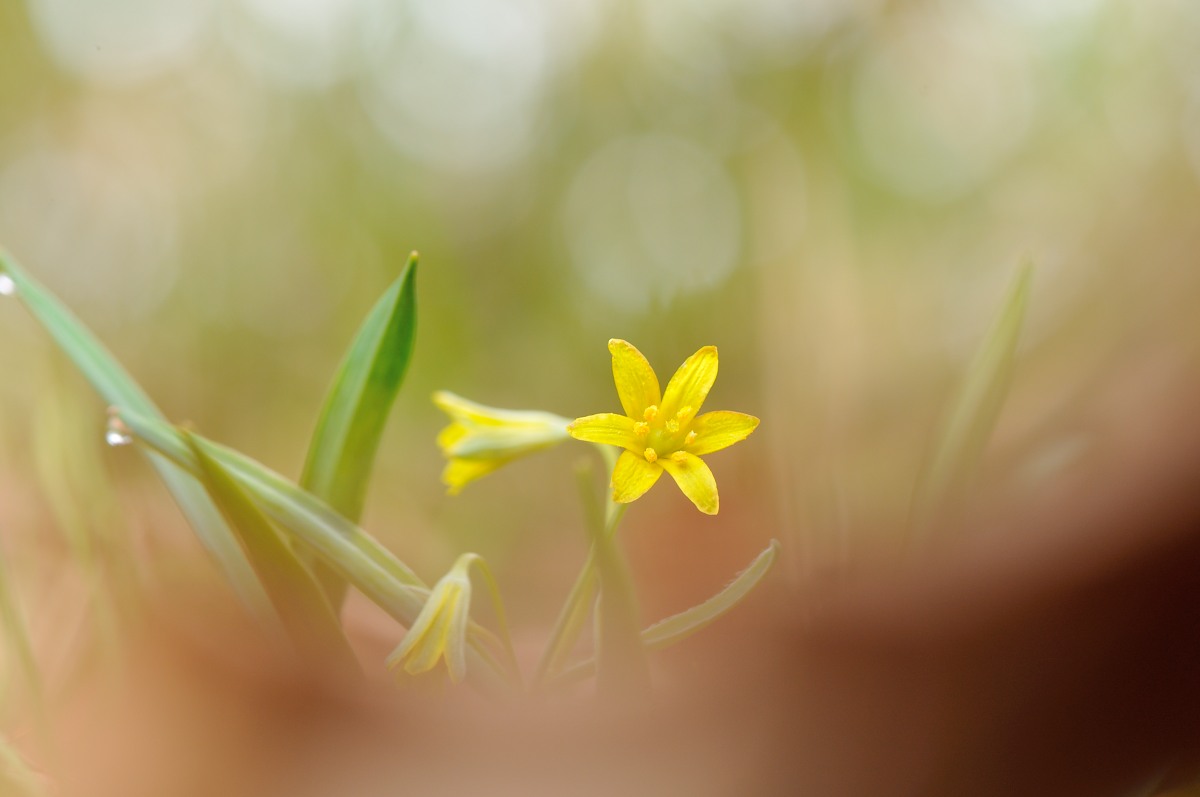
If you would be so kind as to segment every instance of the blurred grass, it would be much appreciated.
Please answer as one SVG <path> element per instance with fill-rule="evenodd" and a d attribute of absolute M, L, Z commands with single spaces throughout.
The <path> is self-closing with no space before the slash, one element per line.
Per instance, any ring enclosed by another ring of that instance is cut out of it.
<path fill-rule="evenodd" d="M 154 403 L 86 327 L 82 326 L 66 307 L 25 273 L 6 252 L 0 249 L 0 271 L 13 281 L 19 298 L 85 377 L 107 402 L 162 417 Z M 230 530 L 198 483 L 161 458 L 151 455 L 152 462 L 198 536 L 223 569 L 230 584 L 254 615 L 268 626 L 276 620 L 261 586 Z"/>
<path fill-rule="evenodd" d="M 965 492 L 976 477 L 980 459 L 995 427 L 1009 390 L 1020 335 L 1030 298 L 1033 265 L 1026 256 L 1019 265 L 1011 287 L 997 318 L 972 359 L 946 411 L 924 466 L 917 477 L 910 523 L 910 534 L 927 537 L 933 524 L 961 508 Z"/>

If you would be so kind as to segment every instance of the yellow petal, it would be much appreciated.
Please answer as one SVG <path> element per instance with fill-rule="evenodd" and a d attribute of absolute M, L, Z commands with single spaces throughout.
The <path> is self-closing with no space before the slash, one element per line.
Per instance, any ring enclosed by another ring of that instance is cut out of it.
<path fill-rule="evenodd" d="M 630 449 L 638 446 L 638 439 L 634 431 L 635 422 L 632 418 L 612 413 L 602 413 L 577 419 L 566 428 L 572 437 L 584 441 L 618 446 Z"/>
<path fill-rule="evenodd" d="M 479 459 L 472 459 L 452 458 L 446 465 L 442 473 L 442 481 L 448 488 L 448 494 L 453 495 L 458 493 L 470 482 L 488 474 L 506 464 L 510 460 L 501 458 Z"/>
<path fill-rule="evenodd" d="M 682 491 L 700 511 L 710 515 L 717 514 L 719 506 L 718 494 L 715 479 L 709 468 L 699 457 L 681 450 L 669 457 L 661 457 L 658 462 L 674 479 Z"/>
<path fill-rule="evenodd" d="M 706 346 L 697 351 L 682 364 L 668 383 L 660 408 L 660 415 L 668 417 L 676 415 L 680 410 L 689 407 L 692 413 L 698 412 L 713 384 L 717 375 L 718 365 L 718 354 L 715 346 Z"/>
<path fill-rule="evenodd" d="M 436 439 L 437 446 L 444 450 L 448 449 L 466 437 L 469 433 L 466 427 L 462 423 L 454 422 L 441 430 Z"/>
<path fill-rule="evenodd" d="M 619 503 L 629 503 L 642 496 L 658 479 L 662 473 L 662 469 L 659 465 L 648 462 L 643 456 L 625 450 L 619 457 L 612 476 L 613 500 Z"/>
<path fill-rule="evenodd" d="M 483 427 L 517 425 L 554 426 L 565 419 L 550 413 L 539 411 L 502 409 L 480 404 L 469 400 L 448 391 L 438 390 L 432 396 L 433 402 L 453 420 L 467 427 Z"/>
<path fill-rule="evenodd" d="M 428 627 L 404 657 L 404 669 L 408 674 L 416 675 L 432 670 L 443 656 L 451 617 L 445 612 L 440 612 L 433 617 Z"/>
<path fill-rule="evenodd" d="M 507 460 L 556 445 L 567 437 L 566 431 L 567 421 L 563 419 L 553 424 L 514 423 L 471 429 L 456 437 L 451 432 L 439 437 L 439 444 L 449 438 L 453 440 L 450 444 L 442 446 L 444 454 L 449 457 L 480 458 L 499 458 Z"/>
<path fill-rule="evenodd" d="M 427 671 L 435 666 L 443 651 L 449 625 L 448 603 L 457 600 L 457 590 L 447 590 L 445 583 L 438 583 L 394 653 L 389 658 L 390 662 L 403 661 L 404 670 L 414 675 Z"/>
<path fill-rule="evenodd" d="M 746 414 L 729 411 L 716 411 L 702 414 L 693 421 L 692 430 L 695 434 L 694 441 L 687 445 L 687 451 L 698 456 L 710 453 L 727 447 L 746 438 L 759 424 L 759 418 Z"/>
<path fill-rule="evenodd" d="M 647 360 L 638 349 L 628 342 L 618 339 L 611 339 L 608 344 L 612 359 L 612 367 L 615 384 L 623 408 L 627 416 L 640 420 L 646 408 L 651 405 L 658 405 L 661 401 L 660 387 L 655 373 Z"/>
<path fill-rule="evenodd" d="M 460 683 L 466 675 L 466 638 L 469 621 L 469 580 L 466 589 L 461 591 L 452 609 L 446 642 L 444 644 L 444 656 L 452 683 Z"/>
<path fill-rule="evenodd" d="M 477 424 L 486 425 L 495 424 L 501 422 L 496 416 L 497 411 L 493 408 L 468 400 L 448 391 L 440 390 L 433 394 L 433 401 L 439 408 L 456 421 L 465 421 Z"/>

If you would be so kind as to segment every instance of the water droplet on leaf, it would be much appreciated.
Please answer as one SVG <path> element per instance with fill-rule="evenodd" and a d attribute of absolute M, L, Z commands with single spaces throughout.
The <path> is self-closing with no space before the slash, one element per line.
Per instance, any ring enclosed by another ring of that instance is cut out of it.
<path fill-rule="evenodd" d="M 116 429 L 111 429 L 106 432 L 106 441 L 108 445 L 116 447 L 128 445 L 132 443 L 132 437 L 128 434 L 122 432 Z"/>
<path fill-rule="evenodd" d="M 128 428 L 115 412 L 115 408 L 109 410 L 109 416 L 105 438 L 107 444 L 114 447 L 132 444 L 133 440 Z"/>

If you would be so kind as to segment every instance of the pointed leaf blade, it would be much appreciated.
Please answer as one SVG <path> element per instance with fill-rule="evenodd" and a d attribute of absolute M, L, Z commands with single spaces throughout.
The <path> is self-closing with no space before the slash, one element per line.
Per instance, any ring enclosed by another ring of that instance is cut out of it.
<path fill-rule="evenodd" d="M 414 343 L 416 320 L 415 279 L 419 255 L 413 252 L 401 274 L 376 303 L 364 321 L 343 360 L 327 395 L 316 426 L 300 481 L 301 486 L 325 500 L 352 522 L 359 522 L 377 449 L 389 414 L 407 369 Z M 333 575 L 325 565 L 315 562 L 313 568 L 335 607 L 340 607 L 345 595 L 345 582 Z"/>
<path fill-rule="evenodd" d="M 643 643 L 650 649 L 660 650 L 670 646 L 698 632 L 734 608 L 762 581 L 777 560 L 780 544 L 773 539 L 768 547 L 744 570 L 740 573 L 721 591 L 704 602 L 654 624 L 642 632 Z"/>
<path fill-rule="evenodd" d="M 418 258 L 414 251 L 400 275 L 377 302 L 363 323 L 349 348 L 326 397 L 310 446 L 300 485 L 323 499 L 349 519 L 356 522 L 360 519 L 367 486 L 374 459 L 390 410 L 406 372 L 413 348 L 416 322 L 415 280 Z"/>

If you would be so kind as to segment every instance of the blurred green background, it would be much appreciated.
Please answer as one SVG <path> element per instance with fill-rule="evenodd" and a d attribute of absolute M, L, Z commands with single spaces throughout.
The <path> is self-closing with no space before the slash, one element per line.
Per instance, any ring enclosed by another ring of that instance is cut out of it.
<path fill-rule="evenodd" d="M 982 477 L 1022 501 L 1106 443 L 1197 366 L 1200 212 L 1200 6 L 1187 0 L 969 0 L 896 3 L 868 0 L 7 0 L 0 4 L 0 242 L 100 335 L 167 413 L 295 478 L 326 386 L 359 321 L 414 248 L 422 253 L 417 351 L 381 452 L 364 524 L 432 580 L 465 548 L 489 557 L 513 598 L 517 626 L 549 625 L 584 548 L 570 468 L 583 449 L 567 446 L 510 466 L 449 500 L 441 491 L 432 390 L 445 388 L 488 404 L 574 416 L 617 409 L 605 343 L 612 336 L 635 342 L 665 378 L 700 345 L 719 345 L 722 369 L 708 406 L 754 413 L 764 422 L 753 438 L 710 460 L 723 496 L 719 517 L 701 517 L 671 485 L 658 486 L 629 514 L 627 536 L 652 616 L 707 596 L 774 536 L 783 540 L 793 576 L 891 540 L 906 518 L 915 476 L 948 393 L 999 307 L 1021 252 L 1038 264 L 1019 368 Z M 0 535 L 26 574 L 50 568 L 75 526 L 131 551 L 151 578 L 170 551 L 195 552 L 166 495 L 136 456 L 103 448 L 104 409 L 15 302 L 0 307 Z"/>

